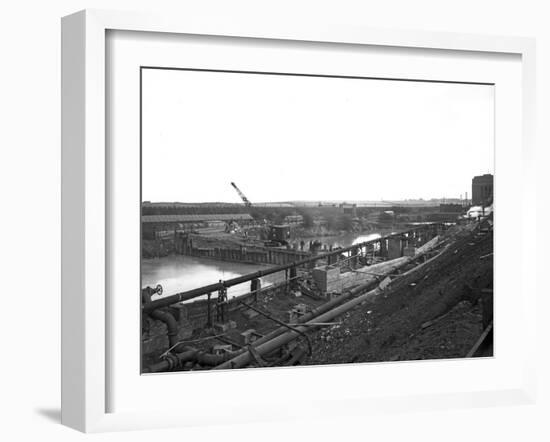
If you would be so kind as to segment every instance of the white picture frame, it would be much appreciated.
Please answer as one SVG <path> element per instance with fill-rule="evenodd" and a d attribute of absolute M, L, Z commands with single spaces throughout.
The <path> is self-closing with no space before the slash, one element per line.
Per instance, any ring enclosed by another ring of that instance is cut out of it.
<path fill-rule="evenodd" d="M 305 413 L 298 405 L 281 408 L 242 403 L 234 404 L 240 415 L 206 414 L 200 406 L 194 414 L 171 408 L 152 411 L 110 412 L 107 397 L 111 388 L 108 373 L 109 359 L 108 326 L 110 317 L 107 288 L 108 245 L 109 194 L 106 147 L 106 32 L 111 31 L 130 31 L 246 38 L 377 46 L 381 48 L 430 49 L 461 52 L 510 54 L 521 57 L 521 122 L 521 150 L 523 186 L 521 190 L 522 205 L 535 207 L 533 163 L 534 151 L 535 65 L 535 41 L 527 38 L 353 28 L 338 25 L 270 23 L 267 19 L 250 22 L 237 19 L 219 24 L 197 16 L 174 17 L 112 11 L 86 10 L 63 18 L 62 23 L 62 423 L 78 430 L 89 432 L 206 424 L 214 418 L 220 422 L 282 419 Z M 524 277 L 520 281 L 523 315 L 519 320 L 523 328 L 524 351 L 519 357 L 524 368 L 521 377 L 498 389 L 404 395 L 342 397 L 338 402 L 338 414 L 361 414 L 382 409 L 389 411 L 495 405 L 506 403 L 533 403 L 535 395 L 534 338 L 535 324 L 525 318 L 535 318 L 536 288 L 532 279 Z M 528 255 L 534 256 L 534 245 L 520 239 L 527 236 L 525 221 L 519 231 L 519 253 L 523 275 L 527 273 Z M 336 412 L 328 407 L 335 398 L 323 400 L 312 398 L 306 416 L 321 417 Z M 343 368 L 331 367 L 332 372 Z"/>

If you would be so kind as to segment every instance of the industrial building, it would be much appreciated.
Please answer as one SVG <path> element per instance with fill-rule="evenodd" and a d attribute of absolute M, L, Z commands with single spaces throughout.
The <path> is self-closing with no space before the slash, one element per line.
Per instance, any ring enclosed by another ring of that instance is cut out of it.
<path fill-rule="evenodd" d="M 342 213 L 350 215 L 355 218 L 356 216 L 357 218 L 357 204 L 346 203 L 342 203 L 338 205 L 341 212 Z"/>
<path fill-rule="evenodd" d="M 252 223 L 253 219 L 250 214 L 236 213 L 231 214 L 202 214 L 154 215 L 142 215 L 142 234 L 144 238 L 154 239 L 163 236 L 164 233 L 173 233 L 177 231 L 187 231 L 210 227 L 214 227 L 223 228 L 227 224 L 235 222 L 241 225 L 246 225 Z"/>
<path fill-rule="evenodd" d="M 484 206 L 492 204 L 493 198 L 493 174 L 485 174 L 480 176 L 475 176 L 472 180 L 472 205 L 479 205 Z"/>
<path fill-rule="evenodd" d="M 301 215 L 289 215 L 284 218 L 284 224 L 293 225 L 298 225 L 303 224 L 303 216 Z"/>

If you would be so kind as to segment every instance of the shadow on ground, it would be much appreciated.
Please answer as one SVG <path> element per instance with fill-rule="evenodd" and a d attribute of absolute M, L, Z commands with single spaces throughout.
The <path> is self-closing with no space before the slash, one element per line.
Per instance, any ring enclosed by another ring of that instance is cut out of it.
<path fill-rule="evenodd" d="M 34 411 L 39 415 L 48 420 L 55 423 L 61 423 L 61 410 L 58 408 L 39 408 Z"/>

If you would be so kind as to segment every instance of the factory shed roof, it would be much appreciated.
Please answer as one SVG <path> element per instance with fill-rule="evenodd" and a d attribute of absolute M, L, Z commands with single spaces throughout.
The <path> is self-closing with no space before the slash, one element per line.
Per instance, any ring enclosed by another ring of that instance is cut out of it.
<path fill-rule="evenodd" d="M 253 219 L 250 214 L 181 214 L 159 215 L 142 215 L 142 223 L 161 223 L 184 222 L 218 221 L 234 221 L 251 220 Z"/>

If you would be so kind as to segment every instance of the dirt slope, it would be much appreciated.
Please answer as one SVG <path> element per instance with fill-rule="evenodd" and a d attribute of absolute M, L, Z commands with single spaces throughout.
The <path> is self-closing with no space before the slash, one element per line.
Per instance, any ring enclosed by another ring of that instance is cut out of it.
<path fill-rule="evenodd" d="M 314 364 L 401 360 L 464 357 L 482 332 L 482 318 L 483 308 L 480 299 L 480 289 L 492 288 L 493 268 L 492 252 L 493 248 L 492 233 L 482 234 L 462 232 L 454 243 L 440 256 L 412 275 L 396 280 L 383 295 L 372 301 L 359 306 L 341 318 L 341 324 L 316 332 L 313 353 L 304 363 Z"/>

